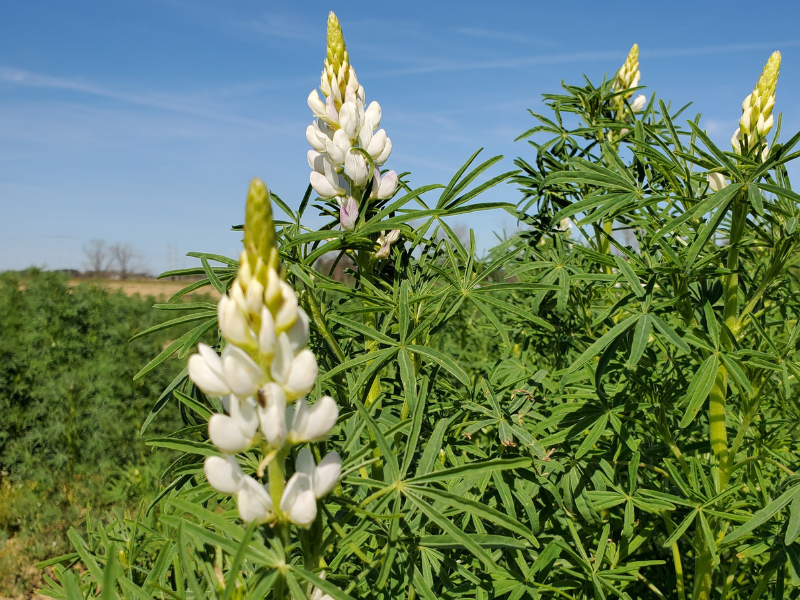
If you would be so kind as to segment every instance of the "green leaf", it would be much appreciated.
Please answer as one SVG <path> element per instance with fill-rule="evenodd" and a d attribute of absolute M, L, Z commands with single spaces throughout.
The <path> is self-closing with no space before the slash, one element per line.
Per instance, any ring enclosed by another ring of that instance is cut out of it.
<path fill-rule="evenodd" d="M 637 323 L 634 333 L 631 346 L 631 353 L 628 361 L 631 366 L 637 365 L 646 348 L 649 339 L 651 328 L 651 317 L 647 314 L 643 314 Z"/>
<path fill-rule="evenodd" d="M 614 259 L 620 271 L 627 281 L 632 291 L 640 299 L 645 297 L 646 293 L 641 284 L 638 277 L 625 259 L 620 256 L 615 256 Z"/>
<path fill-rule="evenodd" d="M 700 366 L 694 375 L 685 396 L 688 400 L 688 404 L 683 417 L 678 426 L 684 429 L 693 421 L 711 390 L 715 380 L 719 364 L 717 355 L 712 353 Z"/>
<path fill-rule="evenodd" d="M 465 385 L 470 385 L 470 378 L 453 359 L 434 349 L 418 345 L 412 345 L 410 344 L 405 347 L 411 351 L 421 355 L 431 360 L 442 367 L 449 372 Z"/>
<path fill-rule="evenodd" d="M 601 352 L 604 348 L 634 324 L 642 315 L 636 314 L 629 317 L 616 325 L 604 335 L 587 348 L 568 368 L 558 372 L 557 374 L 562 376 L 567 375 L 576 371 L 582 367 Z"/>
<path fill-rule="evenodd" d="M 795 486 L 784 492 L 784 493 L 765 507 L 758 511 L 743 525 L 734 530 L 724 537 L 720 545 L 727 546 L 747 535 L 765 523 L 788 504 L 800 495 L 800 486 Z"/>
<path fill-rule="evenodd" d="M 511 459 L 494 459 L 483 461 L 474 462 L 459 466 L 423 474 L 407 480 L 408 484 L 416 484 L 427 483 L 446 480 L 467 475 L 471 476 L 490 472 L 498 470 L 506 470 L 528 468 L 531 466 L 531 459 L 526 457 L 519 457 Z"/>

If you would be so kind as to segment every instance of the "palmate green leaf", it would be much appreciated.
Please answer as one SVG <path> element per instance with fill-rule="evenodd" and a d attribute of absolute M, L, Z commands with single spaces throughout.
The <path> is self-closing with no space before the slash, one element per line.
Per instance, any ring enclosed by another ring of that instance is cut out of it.
<path fill-rule="evenodd" d="M 699 218 L 707 213 L 716 209 L 724 203 L 730 201 L 743 186 L 740 184 L 731 184 L 696 204 L 668 223 L 656 232 L 651 239 L 651 244 L 657 241 L 666 234 L 674 231 L 683 224 L 693 218 Z"/>
<path fill-rule="evenodd" d="M 693 376 L 685 397 L 689 400 L 683 417 L 680 422 L 679 426 L 683 428 L 687 427 L 694 419 L 697 415 L 702 405 L 712 389 L 716 376 L 719 365 L 718 355 L 712 353 L 700 366 Z"/>
<path fill-rule="evenodd" d="M 635 366 L 641 358 L 647 345 L 650 334 L 652 321 L 650 315 L 644 313 L 636 325 L 631 346 L 631 353 L 628 362 L 631 366 Z"/>
<path fill-rule="evenodd" d="M 640 299 L 645 297 L 646 293 L 641 284 L 638 277 L 625 259 L 620 256 L 615 256 L 614 259 L 620 271 L 623 275 L 631 288 L 631 291 Z"/>
<path fill-rule="evenodd" d="M 576 452 L 576 458 L 580 458 L 589 452 L 603 434 L 608 423 L 609 414 L 607 413 L 601 416 L 592 426 L 588 434 L 581 443 Z"/>
<path fill-rule="evenodd" d="M 592 344 L 567 368 L 555 374 L 564 376 L 573 373 L 582 367 L 596 356 L 609 344 L 622 334 L 636 322 L 637 322 L 641 315 L 635 314 L 627 318 L 613 327 L 604 335 Z"/>
<path fill-rule="evenodd" d="M 461 477 L 467 475 L 472 476 L 499 470 L 503 470 L 527 468 L 531 467 L 531 459 L 526 457 L 518 457 L 511 459 L 504 459 L 500 458 L 466 464 L 441 470 L 425 473 L 406 480 L 407 484 L 420 484 L 425 483 L 440 482 L 457 477 Z"/>
<path fill-rule="evenodd" d="M 749 534 L 764 524 L 782 509 L 800 495 L 800 486 L 795 486 L 787 490 L 776 499 L 763 508 L 756 512 L 751 519 L 741 526 L 726 535 L 721 541 L 720 546 L 728 546 L 736 541 Z"/>
<path fill-rule="evenodd" d="M 462 547 L 467 550 L 480 561 L 489 572 L 494 574 L 503 575 L 504 571 L 480 545 L 473 536 L 464 532 L 434 508 L 427 504 L 424 500 L 409 492 L 403 492 L 406 498 L 432 521 L 450 536 L 461 543 Z"/>
<path fill-rule="evenodd" d="M 538 547 L 538 542 L 532 531 L 531 531 L 516 519 L 509 516 L 480 502 L 475 501 L 459 494 L 455 494 L 436 488 L 409 484 L 408 487 L 417 494 L 439 500 L 458 510 L 462 510 L 485 520 L 493 523 L 525 537 L 534 547 Z"/>
<path fill-rule="evenodd" d="M 413 344 L 410 344 L 405 347 L 411 351 L 431 360 L 443 368 L 450 373 L 465 385 L 469 385 L 470 381 L 469 377 L 457 363 L 451 358 L 438 351 L 431 348 Z"/>

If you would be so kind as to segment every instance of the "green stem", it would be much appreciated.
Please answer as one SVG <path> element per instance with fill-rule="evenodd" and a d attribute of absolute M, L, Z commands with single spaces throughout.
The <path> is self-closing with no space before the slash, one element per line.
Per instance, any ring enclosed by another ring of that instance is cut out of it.
<path fill-rule="evenodd" d="M 678 600 L 686 600 L 685 591 L 685 585 L 683 575 L 683 571 L 680 551 L 677 540 L 671 545 L 671 549 L 676 577 L 676 587 L 678 595 Z M 672 535 L 675 528 L 673 522 L 667 515 L 662 513 L 662 517 L 664 520 L 667 527 L 668 535 Z"/>

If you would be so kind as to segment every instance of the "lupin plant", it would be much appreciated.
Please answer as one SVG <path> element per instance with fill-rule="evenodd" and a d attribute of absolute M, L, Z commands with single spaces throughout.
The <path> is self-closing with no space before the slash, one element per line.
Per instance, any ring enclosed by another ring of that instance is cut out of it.
<path fill-rule="evenodd" d="M 540 122 L 528 132 L 536 159 L 471 187 L 501 156 L 471 168 L 476 152 L 448 183 L 413 189 L 400 177 L 398 198 L 369 198 L 377 177 L 338 160 L 335 135 L 367 163 L 375 159 L 348 121 L 364 104 L 336 18 L 330 16 L 321 98 L 315 102 L 311 164 L 324 161 L 295 211 L 257 180 L 250 186 L 244 229 L 245 250 L 238 260 L 196 252 L 202 267 L 164 274 L 201 276 L 161 308 L 198 311 L 159 327 L 199 322 L 144 368 L 140 376 L 177 353 L 177 361 L 203 346 L 155 404 L 145 428 L 171 400 L 180 404 L 187 427 L 150 445 L 181 451 L 152 514 L 70 533 L 76 553 L 53 559 L 54 578 L 43 592 L 59 600 L 98 597 L 334 600 L 363 599 L 569 599 L 773 600 L 800 597 L 800 441 L 795 428 L 800 419 L 800 288 L 796 276 L 800 196 L 791 190 L 786 166 L 800 137 L 779 143 L 780 118 L 771 119 L 779 56 L 774 54 L 744 108 L 739 146 L 724 152 L 701 130 L 699 116 L 681 127 L 678 112 L 658 99 L 629 101 L 639 80 L 637 45 L 615 78 L 544 96 L 553 116 L 533 115 Z M 500 208 L 516 215 L 527 227 L 505 239 L 483 260 L 476 256 L 474 235 L 461 241 L 446 221 L 465 212 Z M 524 195 L 519 205 L 470 202 L 482 192 L 512 177 Z M 325 202 L 316 206 L 333 220 L 314 232 L 302 223 L 315 189 Z M 182 296 L 209 284 L 222 296 L 218 304 L 178 302 Z M 345 283 L 332 275 L 343 256 L 355 259 Z M 359 211 L 350 228 L 348 202 L 351 195 Z M 763 145 L 774 120 L 776 132 L 767 153 Z M 286 217 L 272 221 L 272 206 Z"/>
<path fill-rule="evenodd" d="M 392 149 L 392 141 L 380 127 L 382 110 L 378 102 L 372 101 L 367 107 L 364 87 L 359 83 L 354 69 L 351 65 L 340 25 L 335 13 L 331 12 L 328 19 L 326 57 L 320 80 L 320 87 L 324 100 L 320 98 L 316 89 L 309 94 L 308 104 L 316 120 L 307 128 L 306 137 L 312 148 L 308 153 L 308 161 L 311 168 L 310 183 L 322 199 L 335 199 L 338 206 L 341 227 L 349 232 L 354 229 L 360 212 L 370 200 L 386 200 L 394 195 L 398 182 L 397 174 L 392 170 L 382 173 L 379 169 L 388 159 Z"/>
<path fill-rule="evenodd" d="M 218 324 L 225 346 L 220 357 L 208 345 L 200 344 L 199 353 L 189 357 L 188 376 L 206 395 L 224 397 L 228 415 L 213 414 L 208 423 L 209 439 L 225 456 L 208 456 L 204 470 L 209 483 L 218 491 L 236 495 L 241 518 L 246 522 L 273 523 L 283 527 L 288 521 L 307 528 L 314 522 L 317 513 L 316 500 L 332 490 L 341 474 L 341 459 L 336 452 L 328 453 L 317 466 L 310 450 L 306 447 L 297 454 L 294 473 L 287 483 L 285 479 L 285 463 L 292 446 L 324 439 L 336 423 L 338 408 L 331 396 L 324 396 L 309 407 L 304 396 L 313 388 L 319 370 L 313 352 L 305 348 L 309 334 L 309 318 L 298 304 L 296 294 L 288 284 L 280 264 L 269 193 L 263 181 L 253 179 L 247 198 L 244 246 L 237 274 L 228 293 L 218 303 Z M 243 472 L 234 455 L 259 446 L 263 456 L 257 471 L 260 477 L 269 466 L 269 476 L 266 486 Z M 296 400 L 295 407 L 286 404 Z"/>

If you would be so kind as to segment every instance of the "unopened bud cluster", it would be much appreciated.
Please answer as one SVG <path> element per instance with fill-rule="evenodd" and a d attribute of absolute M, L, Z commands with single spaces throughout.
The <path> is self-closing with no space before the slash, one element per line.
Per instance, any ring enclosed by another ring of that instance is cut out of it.
<path fill-rule="evenodd" d="M 781 53 L 777 51 L 770 56 L 752 93 L 746 97 L 742 104 L 742 114 L 739 124 L 731 139 L 733 150 L 738 154 L 742 154 L 744 143 L 749 150 L 761 146 L 761 155 L 762 160 L 766 158 L 768 148 L 764 139 L 771 129 L 774 123 L 774 118 L 772 113 L 775 101 L 775 92 L 780 69 Z"/>
<path fill-rule="evenodd" d="M 392 143 L 383 129 L 379 129 L 382 115 L 380 104 L 373 100 L 367 107 L 364 88 L 359 83 L 349 59 L 339 23 L 334 13 L 330 13 L 328 21 L 327 52 L 320 84 L 323 100 L 315 89 L 308 95 L 308 105 L 316 120 L 306 129 L 306 137 L 312 148 L 308 153 L 308 163 L 311 168 L 310 183 L 319 196 L 326 199 L 336 199 L 340 212 L 340 223 L 345 230 L 353 230 L 359 214 L 359 201 L 371 180 L 370 199 L 389 199 L 394 194 L 398 181 L 396 173 L 392 170 L 382 174 L 379 169 L 388 159 L 392 149 Z"/>
<path fill-rule="evenodd" d="M 616 75 L 612 83 L 612 87 L 616 93 L 635 88 L 638 84 L 641 76 L 638 59 L 639 51 L 638 44 L 634 44 L 631 49 L 624 63 Z M 625 100 L 629 101 L 634 92 L 630 91 L 615 96 L 612 102 L 613 104 L 616 116 L 622 115 L 625 107 Z M 647 100 L 645 96 L 640 94 L 630 104 L 631 109 L 635 112 L 639 112 L 645 107 Z"/>
<path fill-rule="evenodd" d="M 221 356 L 208 346 L 200 343 L 198 353 L 189 358 L 189 378 L 208 396 L 220 397 L 228 414 L 213 414 L 208 423 L 209 438 L 224 456 L 210 456 L 205 463 L 205 474 L 212 487 L 221 492 L 237 495 L 240 517 L 247 522 L 289 521 L 306 528 L 316 519 L 316 500 L 333 489 L 341 473 L 341 459 L 336 452 L 328 453 L 317 466 L 310 448 L 306 447 L 297 453 L 294 473 L 287 483 L 266 486 L 242 471 L 235 454 L 257 447 L 264 452 L 264 464 L 275 460 L 279 468 L 270 470 L 270 478 L 283 475 L 283 463 L 292 446 L 323 439 L 337 422 L 338 408 L 332 397 L 324 396 L 310 406 L 304 397 L 314 388 L 319 368 L 314 354 L 305 347 L 309 336 L 309 319 L 298 303 L 297 295 L 281 273 L 268 191 L 264 183 L 256 179 L 251 184 L 248 197 L 245 230 L 245 249 L 241 254 L 239 270 L 230 291 L 220 299 L 218 306 L 219 328 L 226 343 Z M 270 490 L 281 490 L 280 497 L 272 497 Z"/>

